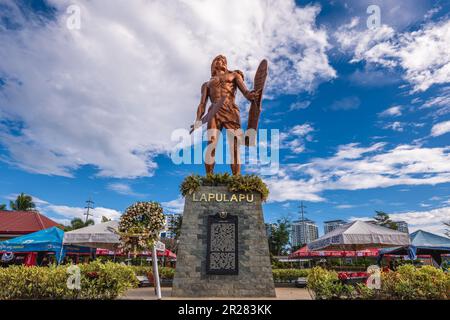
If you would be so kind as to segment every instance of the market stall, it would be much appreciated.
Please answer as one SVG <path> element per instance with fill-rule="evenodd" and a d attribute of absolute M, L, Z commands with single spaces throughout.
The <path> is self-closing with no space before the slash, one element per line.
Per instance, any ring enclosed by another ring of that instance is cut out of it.
<path fill-rule="evenodd" d="M 83 247 L 64 246 L 63 243 L 64 231 L 55 226 L 50 228 L 0 242 L 0 253 L 4 261 L 11 259 L 11 255 L 19 254 L 26 255 L 24 262 L 25 265 L 35 265 L 39 257 L 44 255 L 42 253 L 48 253 L 53 255 L 58 263 L 61 263 L 67 254 L 90 254 L 90 249 Z"/>
<path fill-rule="evenodd" d="M 442 260 L 442 256 L 446 254 L 450 254 L 450 239 L 436 234 L 421 230 L 418 230 L 411 234 L 410 237 L 411 243 L 408 245 L 384 249 L 380 251 L 379 262 L 385 255 L 393 255 L 408 256 L 412 260 L 416 260 L 420 256 L 426 255 L 431 256 L 435 266 L 440 267 Z"/>
<path fill-rule="evenodd" d="M 406 246 L 410 245 L 410 240 L 408 234 L 377 225 L 367 222 L 358 220 L 342 226 L 328 233 L 307 245 L 308 249 L 313 251 L 328 250 L 348 250 L 355 251 L 373 248 L 382 248 L 400 246 Z"/>

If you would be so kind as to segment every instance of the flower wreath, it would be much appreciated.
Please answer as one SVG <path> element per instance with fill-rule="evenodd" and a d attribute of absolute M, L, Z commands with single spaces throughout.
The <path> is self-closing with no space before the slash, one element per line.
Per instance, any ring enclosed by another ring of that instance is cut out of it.
<path fill-rule="evenodd" d="M 156 202 L 136 202 L 136 203 L 127 208 L 124 214 L 121 216 L 118 228 L 123 248 L 126 251 L 134 251 L 134 252 L 146 250 L 152 247 L 154 243 L 159 237 L 159 231 L 163 229 L 165 223 L 165 219 L 161 205 Z"/>

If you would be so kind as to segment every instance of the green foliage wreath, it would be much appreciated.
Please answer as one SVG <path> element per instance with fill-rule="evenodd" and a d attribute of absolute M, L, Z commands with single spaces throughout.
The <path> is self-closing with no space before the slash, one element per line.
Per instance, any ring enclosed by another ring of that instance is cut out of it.
<path fill-rule="evenodd" d="M 186 177 L 180 186 L 180 191 L 183 196 L 190 194 L 198 190 L 200 186 L 216 186 L 223 185 L 227 186 L 230 192 L 241 192 L 245 193 L 256 192 L 260 193 L 263 201 L 266 201 L 269 195 L 269 190 L 266 184 L 262 180 L 261 178 L 255 175 L 240 175 L 232 176 L 227 173 L 222 174 L 209 174 L 205 176 L 193 175 Z"/>
<path fill-rule="evenodd" d="M 160 204 L 156 202 L 136 202 L 136 203 L 127 208 L 125 212 L 121 217 L 118 229 L 120 235 L 124 250 L 128 252 L 132 251 L 134 252 L 147 250 L 153 246 L 154 242 L 158 239 L 160 230 L 163 229 L 165 221 L 163 210 Z"/>

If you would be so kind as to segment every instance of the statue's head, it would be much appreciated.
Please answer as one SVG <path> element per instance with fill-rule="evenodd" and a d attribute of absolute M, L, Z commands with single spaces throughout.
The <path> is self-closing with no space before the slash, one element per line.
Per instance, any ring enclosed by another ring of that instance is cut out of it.
<path fill-rule="evenodd" d="M 211 66 L 211 75 L 213 76 L 215 75 L 217 71 L 226 71 L 227 69 L 227 61 L 226 57 L 222 55 L 217 55 L 213 60 Z"/>

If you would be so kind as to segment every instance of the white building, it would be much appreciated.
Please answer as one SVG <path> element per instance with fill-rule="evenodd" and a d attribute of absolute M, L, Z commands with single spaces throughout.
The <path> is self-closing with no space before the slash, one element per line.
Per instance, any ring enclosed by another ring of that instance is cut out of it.
<path fill-rule="evenodd" d="M 164 228 L 161 232 L 160 237 L 163 238 L 169 238 L 173 239 L 175 236 L 175 234 L 171 231 L 173 227 L 174 227 L 177 220 L 181 215 L 182 214 L 166 214 L 165 217 L 165 223 Z"/>
<path fill-rule="evenodd" d="M 326 234 L 343 225 L 347 224 L 347 222 L 343 220 L 332 220 L 328 221 L 324 221 L 324 234 Z"/>
<path fill-rule="evenodd" d="M 407 233 L 409 234 L 408 224 L 404 221 L 394 221 L 394 222 L 397 226 L 397 230 L 401 232 Z"/>
<path fill-rule="evenodd" d="M 308 219 L 304 219 L 304 221 L 299 220 L 292 223 L 291 234 L 291 242 L 292 246 L 298 246 L 306 244 L 318 238 L 318 228 L 314 221 Z"/>

